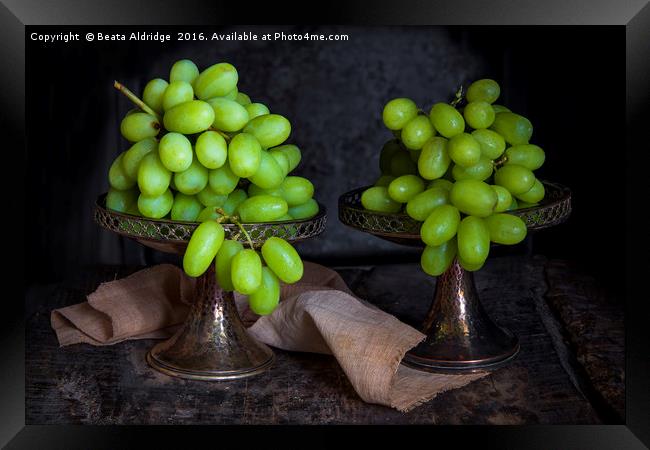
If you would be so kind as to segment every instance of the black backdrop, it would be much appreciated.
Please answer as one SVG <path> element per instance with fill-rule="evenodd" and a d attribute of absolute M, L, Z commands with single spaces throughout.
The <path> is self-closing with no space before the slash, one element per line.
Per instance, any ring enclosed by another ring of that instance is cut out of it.
<path fill-rule="evenodd" d="M 349 41 L 333 42 L 103 42 L 46 45 L 28 40 L 32 28 L 27 32 L 27 155 L 26 200 L 31 220 L 27 221 L 28 252 L 40 261 L 28 272 L 29 282 L 47 282 L 64 278 L 91 263 L 148 263 L 162 258 L 105 231 L 92 223 L 92 205 L 96 196 L 107 189 L 106 174 L 112 160 L 129 145 L 119 136 L 119 120 L 132 105 L 111 87 L 115 78 L 139 93 L 148 79 L 167 76 L 170 65 L 179 58 L 192 58 L 201 68 L 224 59 L 234 64 L 240 72 L 240 90 L 293 121 L 291 141 L 303 148 L 303 162 L 297 172 L 315 181 L 317 196 L 329 209 L 328 231 L 320 238 L 301 246 L 306 258 L 329 263 L 417 259 L 417 253 L 343 227 L 336 218 L 336 198 L 345 191 L 373 181 L 377 175 L 377 156 L 383 142 L 391 136 L 380 123 L 381 107 L 390 98 L 407 95 L 427 109 L 435 101 L 449 99 L 459 84 L 483 77 L 498 79 L 503 89 L 500 103 L 530 118 L 535 128 L 532 141 L 546 149 L 547 161 L 538 176 L 570 186 L 574 194 L 574 214 L 566 224 L 534 235 L 534 252 L 574 260 L 616 292 L 624 272 L 624 172 L 625 32 L 623 27 L 253 27 L 222 28 L 218 31 L 348 33 Z M 106 32 L 137 31 L 114 27 L 102 27 Z"/>

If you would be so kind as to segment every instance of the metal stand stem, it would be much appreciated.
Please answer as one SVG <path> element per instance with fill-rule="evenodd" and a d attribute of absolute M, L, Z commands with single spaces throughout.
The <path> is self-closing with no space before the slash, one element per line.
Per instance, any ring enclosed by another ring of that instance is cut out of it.
<path fill-rule="evenodd" d="M 426 340 L 405 355 L 403 364 L 421 370 L 446 373 L 471 372 L 495 368 L 513 359 L 519 351 L 518 339 L 510 332 L 495 325 L 482 308 L 476 289 L 472 272 L 466 272 L 455 259 L 449 269 L 438 278 L 433 302 L 423 326 L 423 332 L 427 334 Z"/>
<path fill-rule="evenodd" d="M 154 346 L 147 354 L 146 358 L 149 365 L 155 369 L 168 375 L 195 380 L 221 380 L 236 379 L 251 376 L 262 372 L 270 367 L 274 360 L 274 353 L 264 344 L 259 342 L 248 334 L 238 314 L 232 292 L 225 292 L 217 284 L 213 264 L 210 269 L 197 280 L 195 301 L 182 327 L 171 338 Z"/>

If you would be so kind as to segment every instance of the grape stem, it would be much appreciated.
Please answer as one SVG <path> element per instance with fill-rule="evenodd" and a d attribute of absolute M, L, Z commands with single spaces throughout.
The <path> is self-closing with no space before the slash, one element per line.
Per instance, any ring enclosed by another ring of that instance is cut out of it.
<path fill-rule="evenodd" d="M 141 109 L 147 113 L 155 117 L 158 122 L 162 123 L 161 117 L 151 108 L 125 86 L 117 81 L 114 81 L 114 87 Z"/>
<path fill-rule="evenodd" d="M 508 160 L 507 156 L 506 155 L 502 155 L 500 158 L 494 161 L 493 162 L 494 167 L 497 168 L 498 168 L 505 164 Z"/>
<path fill-rule="evenodd" d="M 228 216 L 225 211 L 221 208 L 216 208 L 217 212 L 222 215 L 222 219 L 226 218 L 230 220 L 237 225 L 241 232 L 244 234 L 251 249 L 254 249 L 254 245 L 252 240 L 249 234 L 245 229 L 239 220 L 238 216 Z"/>
<path fill-rule="evenodd" d="M 231 139 L 232 138 L 225 133 L 220 130 L 217 129 L 213 126 L 212 125 L 209 129 L 209 130 L 217 132 L 219 134 L 220 134 L 228 143 Z"/>
<path fill-rule="evenodd" d="M 464 92 L 463 93 L 463 88 L 462 83 L 459 88 L 455 94 L 455 98 L 451 103 L 450 102 L 451 106 L 455 107 L 462 101 Z"/>

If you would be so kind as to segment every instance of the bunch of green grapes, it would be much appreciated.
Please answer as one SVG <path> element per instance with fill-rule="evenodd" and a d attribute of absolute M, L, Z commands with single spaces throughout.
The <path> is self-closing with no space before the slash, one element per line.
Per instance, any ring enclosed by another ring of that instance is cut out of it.
<path fill-rule="evenodd" d="M 544 165 L 545 153 L 539 146 L 529 143 L 534 128 L 528 119 L 495 102 L 500 96 L 500 87 L 495 80 L 483 79 L 471 83 L 463 99 L 462 87 L 451 104 L 440 102 L 433 105 L 428 115 L 409 98 L 397 98 L 388 102 L 383 109 L 383 122 L 396 138 L 386 142 L 381 151 L 379 164 L 381 175 L 372 187 L 362 193 L 361 204 L 368 210 L 390 213 L 406 212 L 411 218 L 421 222 L 420 236 L 426 247 L 422 254 L 421 265 L 426 273 L 436 276 L 446 271 L 456 257 L 465 270 L 475 271 L 483 266 L 489 254 L 490 242 L 511 245 L 521 242 L 527 234 L 526 225 L 520 218 L 506 212 L 536 206 L 545 196 L 544 186 L 532 172 Z"/>
<path fill-rule="evenodd" d="M 222 246 L 223 229 L 220 223 L 238 221 L 246 223 L 298 220 L 312 218 L 320 209 L 314 198 L 314 186 L 308 179 L 290 174 L 298 165 L 302 157 L 300 149 L 295 145 L 286 143 L 291 131 L 291 125 L 288 119 L 278 114 L 272 114 L 265 104 L 251 101 L 249 96 L 238 90 L 239 75 L 235 67 L 226 62 L 214 64 L 201 72 L 192 61 L 185 59 L 172 64 L 168 80 L 156 78 L 146 84 L 141 99 L 116 81 L 115 86 L 138 106 L 126 114 L 120 125 L 121 135 L 132 144 L 113 161 L 108 174 L 110 187 L 106 200 L 107 207 L 118 212 L 152 218 L 201 223 L 192 236 L 184 261 L 185 271 L 192 276 L 198 276 L 205 271 Z M 223 288 L 230 287 L 249 296 L 252 308 L 259 313 L 269 313 L 278 295 L 277 280 L 293 280 L 299 272 L 293 253 L 287 250 L 281 257 L 279 248 L 288 249 L 289 244 L 278 246 L 279 237 L 268 240 L 268 255 L 261 251 L 267 266 L 262 268 L 260 258 L 251 248 L 236 258 L 238 270 L 233 270 L 232 279 L 221 269 L 219 281 Z M 227 241 L 223 245 L 232 252 L 235 244 Z M 279 258 L 287 264 L 284 269 L 277 264 Z"/>

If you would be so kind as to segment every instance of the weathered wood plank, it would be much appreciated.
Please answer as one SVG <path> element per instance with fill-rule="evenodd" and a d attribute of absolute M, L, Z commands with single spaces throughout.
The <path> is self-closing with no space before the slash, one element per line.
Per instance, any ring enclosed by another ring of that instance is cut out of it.
<path fill-rule="evenodd" d="M 497 322 L 517 333 L 523 346 L 520 355 L 513 363 L 466 387 L 442 394 L 430 402 L 407 413 L 361 402 L 333 356 L 276 351 L 277 361 L 272 370 L 251 379 L 231 382 L 196 382 L 171 378 L 150 370 L 143 357 L 155 341 L 130 341 L 107 347 L 75 346 L 59 348 L 49 324 L 49 311 L 54 308 L 79 302 L 101 282 L 123 276 L 137 269 L 105 267 L 91 270 L 66 283 L 32 290 L 28 297 L 27 346 L 26 420 L 28 424 L 63 423 L 138 424 L 484 424 L 547 423 L 598 423 L 599 419 L 590 403 L 576 390 L 562 366 L 535 307 L 535 299 L 546 291 L 543 258 L 492 258 L 475 279 L 485 308 Z M 415 263 L 386 266 L 343 268 L 339 271 L 357 294 L 416 327 L 423 318 L 433 294 L 435 279 L 425 276 Z"/>

